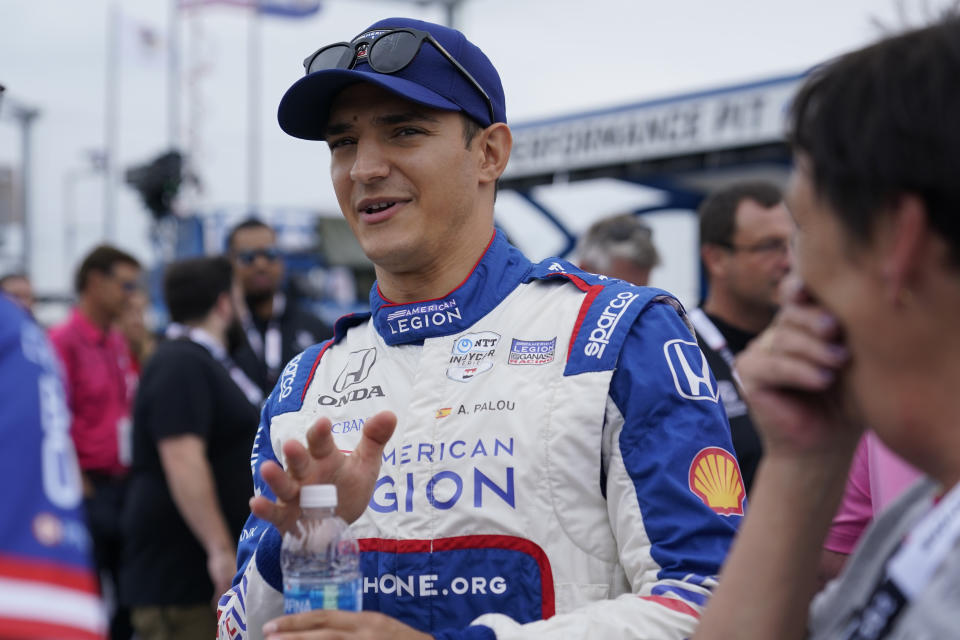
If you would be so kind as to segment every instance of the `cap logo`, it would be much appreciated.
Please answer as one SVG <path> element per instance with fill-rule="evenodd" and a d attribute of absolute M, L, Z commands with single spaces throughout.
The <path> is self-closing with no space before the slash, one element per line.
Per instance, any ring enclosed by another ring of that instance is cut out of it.
<path fill-rule="evenodd" d="M 696 495 L 711 509 L 718 514 L 727 516 L 744 514 L 743 504 L 745 496 L 745 489 L 737 460 L 731 453 L 720 447 L 708 447 L 701 450 L 692 461 L 689 472 L 689 488 Z"/>
<path fill-rule="evenodd" d="M 392 29 L 380 29 L 368 31 L 359 35 L 352 40 L 350 44 L 355 44 L 358 42 L 366 40 L 371 40 L 375 39 L 381 35 L 389 32 L 394 30 Z"/>

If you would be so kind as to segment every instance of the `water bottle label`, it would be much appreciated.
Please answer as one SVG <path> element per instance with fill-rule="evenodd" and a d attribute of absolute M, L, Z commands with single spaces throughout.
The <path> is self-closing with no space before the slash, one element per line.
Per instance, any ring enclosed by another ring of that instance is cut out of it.
<path fill-rule="evenodd" d="M 312 610 L 333 609 L 356 611 L 361 610 L 361 583 L 360 578 L 346 582 L 330 583 L 308 587 L 304 586 L 286 589 L 284 595 L 284 614 L 290 614 L 299 613 Z"/>

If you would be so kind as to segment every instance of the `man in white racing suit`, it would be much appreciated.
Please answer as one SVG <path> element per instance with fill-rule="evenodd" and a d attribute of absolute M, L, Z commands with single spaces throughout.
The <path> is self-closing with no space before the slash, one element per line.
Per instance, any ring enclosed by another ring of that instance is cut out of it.
<path fill-rule="evenodd" d="M 220 638 L 255 638 L 295 629 L 318 637 L 467 638 L 683 638 L 691 635 L 744 510 L 745 492 L 714 379 L 676 300 L 662 291 L 588 274 L 557 258 L 533 265 L 493 227 L 495 184 L 506 165 L 511 145 L 500 80 L 489 60 L 457 30 L 397 17 L 376 23 L 350 42 L 327 46 L 306 60 L 307 75 L 288 90 L 278 112 L 282 129 L 299 138 L 326 140 L 331 149 L 331 174 L 341 209 L 379 276 L 370 296 L 371 313 L 348 316 L 337 323 L 334 339 L 308 349 L 288 363 L 264 408 L 252 459 L 256 496 L 238 551 L 240 572 L 218 607 Z M 317 611 L 283 618 L 280 542 L 299 512 L 299 485 L 314 482 L 337 483 L 341 515 L 351 523 L 362 549 L 363 612 Z"/>

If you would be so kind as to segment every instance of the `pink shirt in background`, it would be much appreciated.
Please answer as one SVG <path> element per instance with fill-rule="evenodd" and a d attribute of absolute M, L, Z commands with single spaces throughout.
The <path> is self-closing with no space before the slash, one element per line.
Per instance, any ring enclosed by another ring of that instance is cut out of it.
<path fill-rule="evenodd" d="M 923 475 L 887 448 L 872 432 L 867 432 L 861 440 L 855 453 L 842 502 L 834 519 L 824 546 L 828 550 L 849 555 L 855 547 L 857 542 L 875 516 Z"/>
<path fill-rule="evenodd" d="M 64 366 L 66 392 L 72 417 L 71 432 L 81 469 L 116 475 L 126 473 L 130 463 L 130 412 L 138 378 L 132 357 L 122 333 L 115 328 L 105 332 L 90 321 L 80 310 L 75 308 L 66 322 L 50 330 L 50 338 Z"/>

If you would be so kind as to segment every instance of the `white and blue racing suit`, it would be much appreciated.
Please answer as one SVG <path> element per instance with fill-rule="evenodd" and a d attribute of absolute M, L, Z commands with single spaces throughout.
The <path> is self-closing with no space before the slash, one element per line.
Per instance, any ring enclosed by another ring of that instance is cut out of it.
<path fill-rule="evenodd" d="M 692 633 L 743 513 L 745 496 L 717 387 L 677 302 L 665 292 L 587 274 L 559 259 L 533 265 L 497 232 L 470 276 L 445 298 L 407 304 L 390 303 L 373 287 L 371 313 L 342 318 L 332 340 L 306 350 L 287 365 L 265 406 L 251 462 L 257 492 L 275 498 L 258 473 L 263 460 L 283 461 L 281 443 L 303 435 L 319 416 L 330 417 L 339 449 L 353 450 L 366 417 L 388 408 L 398 415 L 398 427 L 384 450 L 381 472 L 367 511 L 352 527 L 362 546 L 363 609 L 383 612 L 438 638 L 684 638 Z M 273 526 L 251 516 L 240 541 L 236 585 L 219 601 L 220 638 L 259 638 L 262 624 L 282 613 L 280 535 Z"/>

